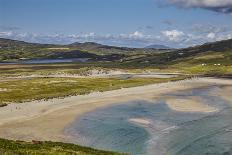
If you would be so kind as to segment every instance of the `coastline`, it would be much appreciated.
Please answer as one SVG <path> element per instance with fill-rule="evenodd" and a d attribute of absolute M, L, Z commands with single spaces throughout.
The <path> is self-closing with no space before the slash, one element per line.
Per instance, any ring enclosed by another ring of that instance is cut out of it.
<path fill-rule="evenodd" d="M 47 101 L 35 101 L 24 103 L 17 104 L 17 103 L 8 105 L 8 106 L 0 108 L 0 137 L 2 138 L 22 140 L 30 141 L 33 140 L 49 140 L 56 141 L 69 142 L 68 136 L 64 134 L 63 129 L 75 120 L 81 117 L 84 113 L 92 111 L 98 108 L 109 106 L 115 104 L 121 104 L 124 102 L 136 100 L 154 100 L 159 97 L 163 94 L 175 91 L 190 89 L 200 87 L 208 86 L 217 84 L 224 85 L 232 85 L 232 80 L 209 78 L 197 78 L 185 80 L 172 82 L 142 86 L 130 88 L 125 88 L 117 90 L 102 92 L 101 93 L 97 92 L 86 95 L 83 95 L 68 97 L 61 99 L 51 99 Z"/>

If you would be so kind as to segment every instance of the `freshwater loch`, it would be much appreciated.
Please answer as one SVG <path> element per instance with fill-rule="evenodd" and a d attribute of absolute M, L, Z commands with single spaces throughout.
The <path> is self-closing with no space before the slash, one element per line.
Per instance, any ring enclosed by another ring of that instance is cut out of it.
<path fill-rule="evenodd" d="M 72 138 L 71 141 L 75 143 L 99 149 L 110 150 L 126 153 L 133 155 L 184 155 L 189 154 L 193 155 L 206 154 L 228 155 L 232 154 L 232 103 L 218 95 L 218 92 L 225 86 L 221 85 L 207 86 L 209 87 L 196 88 L 162 95 L 159 99 L 154 99 L 154 101 L 138 100 L 118 104 L 98 109 L 94 111 L 85 114 L 71 124 L 64 130 L 65 134 Z M 167 103 L 169 98 L 184 101 L 195 100 L 203 104 L 200 108 L 204 109 L 207 106 L 217 110 L 204 112 L 195 110 L 191 111 L 187 110 L 177 110 L 172 108 Z"/>

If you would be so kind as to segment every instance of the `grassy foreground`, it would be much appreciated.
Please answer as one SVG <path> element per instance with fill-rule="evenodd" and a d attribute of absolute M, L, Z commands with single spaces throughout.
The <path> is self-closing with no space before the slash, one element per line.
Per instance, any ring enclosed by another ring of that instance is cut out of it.
<path fill-rule="evenodd" d="M 87 94 L 96 91 L 101 91 L 99 92 L 118 89 L 123 88 L 138 86 L 156 83 L 166 82 L 170 81 L 183 79 L 185 77 L 177 77 L 175 78 L 162 79 L 158 78 L 131 78 L 127 79 L 113 78 L 35 78 L 17 79 L 6 81 L 2 81 L 0 84 L 0 91 L 1 89 L 0 98 L 0 105 L 4 106 L 3 105 L 14 102 L 22 102 L 41 99 L 48 99 L 58 97 L 63 97 L 73 95 L 78 95 Z"/>
<path fill-rule="evenodd" d="M 28 142 L 16 141 L 10 140 L 0 139 L 0 154 L 7 155 L 68 155 L 66 154 L 73 155 L 124 155 L 122 154 L 113 152 L 105 151 L 98 150 L 87 147 L 80 146 L 73 144 L 57 142 L 36 142 L 32 143 Z"/>

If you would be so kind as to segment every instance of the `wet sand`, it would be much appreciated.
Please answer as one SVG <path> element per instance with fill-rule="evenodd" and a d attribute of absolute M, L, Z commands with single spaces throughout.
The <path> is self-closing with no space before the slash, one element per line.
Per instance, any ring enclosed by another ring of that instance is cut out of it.
<path fill-rule="evenodd" d="M 148 126 L 152 123 L 148 120 L 143 118 L 133 118 L 129 119 L 129 121 L 135 123 L 139 124 L 143 126 Z"/>
<path fill-rule="evenodd" d="M 232 85 L 232 81 L 230 80 L 209 78 L 195 78 L 197 79 L 192 79 L 174 82 L 165 83 L 131 88 L 126 88 L 118 90 L 111 91 L 99 93 L 98 92 L 87 95 L 74 96 L 61 99 L 53 99 L 46 101 L 36 101 L 25 103 L 17 104 L 17 103 L 4 107 L 0 108 L 0 137 L 10 139 L 29 140 L 47 140 L 69 142 L 69 138 L 64 133 L 64 128 L 66 127 L 75 120 L 84 114 L 99 108 L 134 100 L 151 100 L 153 101 L 159 98 L 163 94 L 176 91 L 189 89 L 208 86 L 217 84 L 224 85 Z M 190 108 L 192 106 L 190 102 L 189 104 Z M 230 96 L 229 94 L 223 96 Z"/>
<path fill-rule="evenodd" d="M 227 100 L 232 102 L 232 87 L 225 86 L 219 93 L 221 97 Z"/>
<path fill-rule="evenodd" d="M 195 97 L 192 97 L 188 99 L 172 98 L 166 100 L 167 102 L 168 107 L 173 110 L 183 112 L 202 112 L 206 113 L 217 112 L 218 110 L 217 108 L 207 105 L 207 103 L 202 103 L 205 101 L 201 101 L 199 98 Z"/>

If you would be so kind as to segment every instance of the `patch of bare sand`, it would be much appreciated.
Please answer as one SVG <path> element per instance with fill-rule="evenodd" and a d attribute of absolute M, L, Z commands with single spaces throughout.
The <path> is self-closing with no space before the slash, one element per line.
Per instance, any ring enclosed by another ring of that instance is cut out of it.
<path fill-rule="evenodd" d="M 148 120 L 143 118 L 132 118 L 128 120 L 131 122 L 145 126 L 148 126 L 152 123 Z"/>
<path fill-rule="evenodd" d="M 170 98 L 166 100 L 166 103 L 170 109 L 177 111 L 184 112 L 201 112 L 206 113 L 217 112 L 218 110 L 217 108 L 210 106 L 206 103 L 203 103 L 199 98 L 195 97 L 193 97 L 186 99 L 174 98 Z"/>
<path fill-rule="evenodd" d="M 4 92 L 9 90 L 8 89 L 2 88 L 0 88 L 0 92 Z"/>
<path fill-rule="evenodd" d="M 148 131 L 152 133 L 155 132 L 158 134 L 159 133 L 168 133 L 173 130 L 179 128 L 176 126 L 171 126 L 168 124 L 162 121 L 156 120 L 150 120 L 146 118 L 132 118 L 128 120 L 130 122 L 146 128 Z"/>

